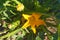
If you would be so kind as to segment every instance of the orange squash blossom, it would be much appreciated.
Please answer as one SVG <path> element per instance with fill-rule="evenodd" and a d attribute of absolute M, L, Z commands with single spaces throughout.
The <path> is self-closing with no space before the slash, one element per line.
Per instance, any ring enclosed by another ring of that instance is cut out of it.
<path fill-rule="evenodd" d="M 34 34 L 36 34 L 36 27 L 38 27 L 40 25 L 44 25 L 45 23 L 43 20 L 39 19 L 42 15 L 37 13 L 32 13 L 32 15 L 22 14 L 22 15 L 27 21 L 26 22 L 22 27 L 22 29 L 24 29 L 30 26 L 31 26 L 31 28 Z"/>

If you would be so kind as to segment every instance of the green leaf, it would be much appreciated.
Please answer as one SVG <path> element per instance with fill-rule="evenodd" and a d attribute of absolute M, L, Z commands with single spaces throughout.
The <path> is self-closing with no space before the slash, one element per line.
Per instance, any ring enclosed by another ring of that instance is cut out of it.
<path fill-rule="evenodd" d="M 58 26 L 58 40 L 60 40 L 60 23 Z"/>
<path fill-rule="evenodd" d="M 38 36 L 37 35 L 36 40 L 40 40 L 42 39 Z"/>

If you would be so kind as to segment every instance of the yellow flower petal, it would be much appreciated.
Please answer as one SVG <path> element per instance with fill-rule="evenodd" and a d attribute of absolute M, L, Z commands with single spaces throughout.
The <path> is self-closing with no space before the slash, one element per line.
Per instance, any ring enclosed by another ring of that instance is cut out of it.
<path fill-rule="evenodd" d="M 31 26 L 31 28 L 34 34 L 36 34 L 36 30 L 35 26 Z"/>
<path fill-rule="evenodd" d="M 31 15 L 23 14 L 22 15 L 27 21 L 28 19 L 30 16 Z"/>
<path fill-rule="evenodd" d="M 28 20 L 22 27 L 22 29 L 25 29 L 30 26 L 29 21 Z"/>

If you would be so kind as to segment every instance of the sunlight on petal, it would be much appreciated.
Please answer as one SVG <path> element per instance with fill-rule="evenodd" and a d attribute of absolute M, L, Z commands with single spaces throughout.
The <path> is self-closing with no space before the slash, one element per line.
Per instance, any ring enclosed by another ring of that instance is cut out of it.
<path fill-rule="evenodd" d="M 33 26 L 31 26 L 31 28 L 34 34 L 36 34 L 36 28 Z"/>
<path fill-rule="evenodd" d="M 23 14 L 22 15 L 27 21 L 28 19 L 30 16 L 31 15 Z"/>
<path fill-rule="evenodd" d="M 22 27 L 22 29 L 25 29 L 30 26 L 29 21 L 28 20 Z"/>

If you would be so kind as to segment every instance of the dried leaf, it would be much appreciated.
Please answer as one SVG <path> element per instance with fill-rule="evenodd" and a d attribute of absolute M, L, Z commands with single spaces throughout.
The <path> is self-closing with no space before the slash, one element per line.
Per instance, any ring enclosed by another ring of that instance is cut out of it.
<path fill-rule="evenodd" d="M 56 25 L 56 19 L 53 17 L 48 17 L 50 18 L 46 18 L 46 22 L 52 24 L 52 25 Z"/>
<path fill-rule="evenodd" d="M 51 33 L 55 34 L 57 32 L 57 28 L 53 27 L 47 27 L 47 28 Z"/>

